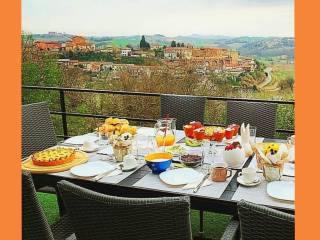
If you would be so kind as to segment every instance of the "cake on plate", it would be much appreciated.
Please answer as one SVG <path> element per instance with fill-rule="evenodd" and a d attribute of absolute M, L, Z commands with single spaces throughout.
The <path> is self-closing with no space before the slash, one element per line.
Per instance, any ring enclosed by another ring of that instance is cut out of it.
<path fill-rule="evenodd" d="M 36 153 L 30 156 L 34 165 L 41 166 L 55 166 L 64 164 L 73 161 L 75 157 L 76 150 L 72 148 L 60 147 L 56 147 L 58 148 L 47 149 Z"/>

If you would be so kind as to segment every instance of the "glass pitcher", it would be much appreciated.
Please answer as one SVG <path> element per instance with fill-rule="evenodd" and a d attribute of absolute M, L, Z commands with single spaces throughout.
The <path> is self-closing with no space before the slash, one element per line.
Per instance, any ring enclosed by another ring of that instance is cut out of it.
<path fill-rule="evenodd" d="M 176 119 L 174 118 L 161 118 L 163 119 L 158 119 L 156 124 L 155 125 L 155 134 L 156 142 L 158 147 L 163 146 L 170 146 L 174 145 L 175 141 L 176 125 Z"/>

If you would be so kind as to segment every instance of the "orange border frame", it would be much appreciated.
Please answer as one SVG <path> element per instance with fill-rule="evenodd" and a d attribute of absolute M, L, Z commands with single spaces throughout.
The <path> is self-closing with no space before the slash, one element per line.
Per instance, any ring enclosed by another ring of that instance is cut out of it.
<path fill-rule="evenodd" d="M 1 191 L 0 198 L 0 211 L 1 215 L 0 220 L 0 239 L 22 239 L 21 234 L 21 176 L 20 172 L 21 152 L 21 130 L 20 126 L 21 112 L 21 75 L 20 67 L 21 55 L 20 49 L 21 31 L 21 4 L 19 0 L 1 1 L 1 11 L 0 18 L 2 34 L 1 38 L 0 49 L 1 55 L 0 59 L 1 73 L 1 84 L 2 84 L 0 97 L 1 111 L 2 113 L 0 118 L 1 134 L 0 142 L 1 150 L 1 176 L 0 187 Z"/>
<path fill-rule="evenodd" d="M 319 1 L 314 0 L 310 1 L 296 0 L 295 7 L 295 33 L 296 37 L 295 46 L 295 73 L 296 85 L 295 97 L 296 103 L 295 107 L 296 117 L 296 159 L 297 157 L 296 169 L 296 239 L 319 239 L 319 224 L 320 212 L 318 195 L 319 187 L 319 174 L 317 168 L 319 167 L 318 142 L 319 130 L 316 126 L 318 126 L 320 113 L 318 104 L 320 97 L 319 91 L 320 87 L 320 81 L 316 71 L 319 69 L 319 62 L 318 57 L 320 54 L 318 43 L 319 31 L 319 13 L 320 5 Z"/>
<path fill-rule="evenodd" d="M 319 107 L 317 103 L 320 97 L 319 93 L 320 85 L 317 74 L 319 67 L 318 57 L 320 53 L 318 44 L 319 28 L 319 15 L 320 3 L 315 0 L 307 1 L 295 0 L 295 22 L 296 42 L 295 59 L 296 69 L 295 73 L 296 77 L 295 91 L 296 97 L 296 153 L 297 157 L 296 190 L 296 239 L 318 239 L 320 210 L 316 192 L 319 188 L 317 184 L 319 178 L 315 167 L 319 166 L 319 158 L 313 151 L 318 151 L 319 121 Z M 2 74 L 2 85 L 0 97 L 1 110 L 4 114 L 0 118 L 1 133 L 2 137 L 0 139 L 2 168 L 1 177 L 0 213 L 1 239 L 21 239 L 21 177 L 20 173 L 21 139 L 21 71 L 20 67 L 21 55 L 20 47 L 21 21 L 21 4 L 19 0 L 3 1 L 0 15 L 3 35 L 1 39 L 0 50 L 1 54 L 0 63 Z M 314 129 L 309 129 L 314 125 Z"/>

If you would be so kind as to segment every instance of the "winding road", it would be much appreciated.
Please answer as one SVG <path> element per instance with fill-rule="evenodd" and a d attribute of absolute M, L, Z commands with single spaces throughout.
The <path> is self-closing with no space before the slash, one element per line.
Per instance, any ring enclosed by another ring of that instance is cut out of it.
<path fill-rule="evenodd" d="M 266 77 L 263 82 L 258 85 L 258 88 L 262 88 L 269 84 L 270 82 L 271 84 L 272 78 L 272 73 L 271 75 L 272 69 L 271 67 L 267 67 L 264 71 L 266 75 Z"/>

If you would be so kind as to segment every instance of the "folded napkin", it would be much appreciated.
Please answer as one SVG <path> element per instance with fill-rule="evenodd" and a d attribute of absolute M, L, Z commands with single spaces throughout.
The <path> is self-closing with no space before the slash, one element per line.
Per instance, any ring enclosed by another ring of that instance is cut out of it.
<path fill-rule="evenodd" d="M 106 177 L 116 176 L 122 174 L 122 171 L 118 169 L 115 170 L 108 174 L 107 175 Z"/>
<path fill-rule="evenodd" d="M 195 182 L 187 184 L 186 185 L 181 188 L 185 190 L 191 189 L 195 189 L 199 184 L 202 181 L 202 177 L 201 179 Z M 202 187 L 208 186 L 212 184 L 212 181 L 208 179 L 207 178 L 201 186 Z"/>
<path fill-rule="evenodd" d="M 114 148 L 110 145 L 106 146 L 106 148 L 104 148 L 98 151 L 97 154 L 109 155 L 113 155 L 114 154 L 113 149 Z"/>
<path fill-rule="evenodd" d="M 93 134 L 87 134 L 83 135 L 72 137 L 64 141 L 64 143 L 68 144 L 81 145 L 85 142 L 83 141 L 93 141 L 93 142 L 98 140 L 99 138 Z"/>

